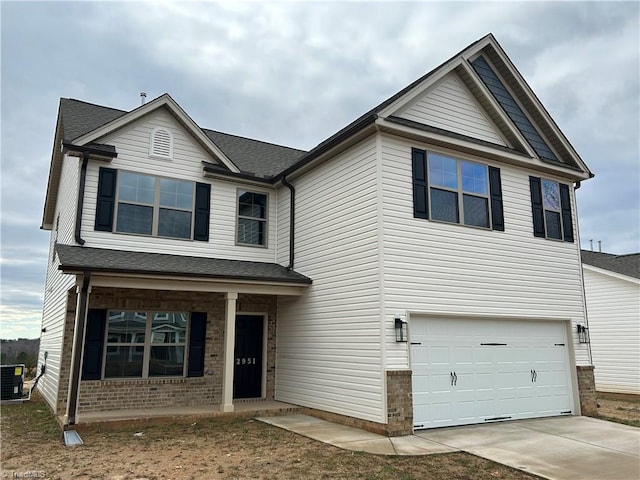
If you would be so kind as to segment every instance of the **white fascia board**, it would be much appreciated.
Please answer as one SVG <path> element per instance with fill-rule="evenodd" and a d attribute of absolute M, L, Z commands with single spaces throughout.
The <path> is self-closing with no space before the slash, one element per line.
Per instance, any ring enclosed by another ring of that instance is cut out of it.
<path fill-rule="evenodd" d="M 493 107 L 500 117 L 505 123 L 513 135 L 518 138 L 521 144 L 532 158 L 538 156 L 528 142 L 523 136 L 519 130 L 497 102 L 493 95 L 489 91 L 485 84 L 481 81 L 476 73 L 469 64 L 468 59 L 465 59 L 465 61 L 461 62 L 461 66 L 473 81 L 479 90 L 483 92 L 487 100 Z"/>
<path fill-rule="evenodd" d="M 294 284 L 283 282 L 267 282 L 200 278 L 194 277 L 187 280 L 183 277 L 179 277 L 148 275 L 133 276 L 124 274 L 118 274 L 92 273 L 91 280 L 91 287 L 128 288 L 181 291 L 220 292 L 230 292 L 254 294 L 299 296 L 304 294 L 310 285 Z"/>
<path fill-rule="evenodd" d="M 639 279 L 622 274 L 605 269 L 596 267 L 588 264 L 582 263 L 583 269 L 593 272 L 616 278 L 622 280 L 638 285 L 640 285 L 640 279 Z"/>
<path fill-rule="evenodd" d="M 556 124 L 527 83 L 513 64 L 507 57 L 500 45 L 494 40 L 491 45 L 496 53 L 500 58 L 521 87 L 526 92 L 528 97 L 536 106 L 540 113 L 544 118 L 546 122 L 566 149 L 572 156 L 575 162 L 586 172 L 590 171 L 586 164 L 582 161 L 579 155 Z"/>
<path fill-rule="evenodd" d="M 534 170 L 542 170 L 548 173 L 557 175 L 563 178 L 569 178 L 574 181 L 583 180 L 589 178 L 588 174 L 567 168 L 550 164 L 542 161 L 535 157 L 530 158 L 523 155 L 493 148 L 473 142 L 455 138 L 449 136 L 396 124 L 380 118 L 376 121 L 376 125 L 384 132 L 404 136 L 416 138 L 421 138 L 425 143 L 436 142 L 439 144 L 446 144 L 453 149 L 457 147 L 491 158 L 497 159 L 507 163 Z"/>
<path fill-rule="evenodd" d="M 213 155 L 221 160 L 223 164 L 233 172 L 239 173 L 240 169 L 204 134 L 200 128 L 176 102 L 166 93 L 162 95 L 114 120 L 83 135 L 73 140 L 74 144 L 84 145 L 108 134 L 164 106 L 168 108 L 171 112 L 194 137 Z"/>

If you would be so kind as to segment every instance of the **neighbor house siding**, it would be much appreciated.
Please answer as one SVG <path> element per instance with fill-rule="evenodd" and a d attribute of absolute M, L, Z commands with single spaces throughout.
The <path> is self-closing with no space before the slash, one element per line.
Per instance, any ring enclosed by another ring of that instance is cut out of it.
<path fill-rule="evenodd" d="M 583 270 L 587 304 L 588 322 L 596 386 L 598 391 L 640 394 L 640 281 L 630 278 L 626 280 L 586 266 Z"/>
<path fill-rule="evenodd" d="M 278 400 L 380 423 L 386 423 L 383 394 L 384 382 L 381 361 L 379 278 L 377 237 L 377 186 L 376 145 L 374 137 L 370 137 L 293 182 L 296 189 L 296 270 L 312 278 L 314 282 L 305 296 L 290 300 L 279 297 L 278 312 L 276 394 Z"/>
<path fill-rule="evenodd" d="M 496 144 L 506 146 L 505 140 L 497 133 L 497 129 L 485 115 L 459 78 L 455 73 L 449 73 L 426 93 L 411 104 L 398 114 L 399 117 L 464 135 Z"/>
<path fill-rule="evenodd" d="M 118 155 L 109 165 L 102 162 L 91 162 L 88 169 L 82 227 L 82 234 L 87 246 L 146 252 L 152 252 L 255 261 L 274 262 L 276 249 L 277 203 L 277 192 L 273 189 L 203 178 L 202 161 L 213 161 L 206 151 L 165 110 L 153 113 L 110 135 L 99 139 L 100 143 L 115 145 Z M 211 198 L 209 224 L 209 242 L 194 241 L 105 232 L 94 230 L 98 177 L 100 166 L 211 184 Z M 268 194 L 267 248 L 236 245 L 236 217 L 238 188 Z M 158 127 L 167 128 L 173 135 L 173 160 L 149 156 L 149 143 L 152 130 Z"/>
<path fill-rule="evenodd" d="M 413 217 L 411 147 L 429 150 L 428 146 L 385 135 L 382 149 L 383 177 L 385 310 L 387 318 L 387 368 L 408 368 L 408 346 L 394 342 L 392 318 L 397 312 L 436 313 L 456 315 L 463 314 L 490 317 L 498 316 L 543 319 L 571 320 L 573 324 L 584 321 L 584 313 L 578 244 L 533 237 L 529 182 L 529 171 L 476 158 L 480 162 L 498 167 L 501 171 L 505 226 L 504 232 L 436 222 Z M 590 365 L 586 346 L 577 344 L 574 332 L 575 353 L 578 364 Z M 572 206 L 575 232 L 575 199 L 572 192 Z M 452 152 L 448 153 L 459 158 L 465 158 Z"/>
<path fill-rule="evenodd" d="M 39 382 L 38 388 L 43 397 L 55 412 L 57 401 L 61 371 L 61 360 L 65 321 L 67 309 L 75 309 L 75 305 L 67 305 L 67 293 L 69 289 L 74 288 L 75 276 L 62 274 L 58 269 L 59 263 L 57 256 L 53 254 L 55 243 L 74 244 L 75 216 L 80 166 L 79 158 L 64 156 L 56 210 L 50 240 L 50 246 L 45 287 L 42 320 L 42 331 L 40 339 L 39 360 L 39 368 L 43 365 L 45 352 L 47 352 L 46 367 L 46 372 Z"/>

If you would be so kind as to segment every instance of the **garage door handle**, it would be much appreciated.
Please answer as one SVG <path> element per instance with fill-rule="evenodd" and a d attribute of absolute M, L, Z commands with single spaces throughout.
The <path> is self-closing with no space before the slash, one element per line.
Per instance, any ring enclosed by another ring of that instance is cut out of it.
<path fill-rule="evenodd" d="M 454 372 L 450 372 L 450 379 L 451 381 L 450 385 L 452 386 L 456 386 L 457 382 L 457 374 Z"/>
<path fill-rule="evenodd" d="M 533 382 L 537 382 L 537 372 L 534 370 L 530 370 L 531 376 L 531 381 Z"/>

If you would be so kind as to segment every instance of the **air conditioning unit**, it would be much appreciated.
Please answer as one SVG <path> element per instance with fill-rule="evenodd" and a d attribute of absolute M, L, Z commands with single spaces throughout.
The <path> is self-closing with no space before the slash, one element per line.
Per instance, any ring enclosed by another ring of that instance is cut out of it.
<path fill-rule="evenodd" d="M 22 396 L 25 368 L 25 364 L 16 364 L 12 365 L 0 365 L 0 398 L 2 401 L 9 400 L 20 400 Z"/>

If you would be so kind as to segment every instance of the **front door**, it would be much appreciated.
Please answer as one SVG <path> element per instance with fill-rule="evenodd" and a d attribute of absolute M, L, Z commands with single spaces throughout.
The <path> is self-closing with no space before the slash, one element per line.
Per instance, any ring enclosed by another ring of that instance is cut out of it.
<path fill-rule="evenodd" d="M 233 397 L 237 399 L 246 398 L 256 398 L 262 396 L 263 340 L 263 317 L 256 315 L 236 315 L 236 321 Z"/>

